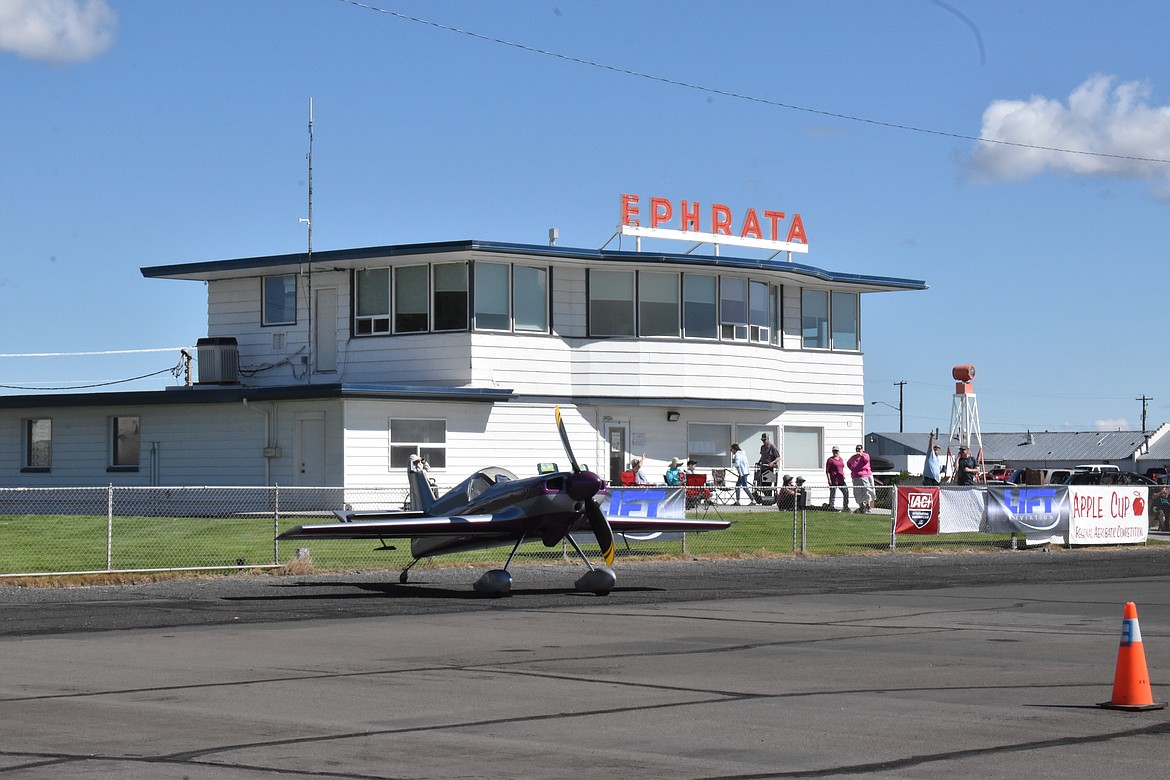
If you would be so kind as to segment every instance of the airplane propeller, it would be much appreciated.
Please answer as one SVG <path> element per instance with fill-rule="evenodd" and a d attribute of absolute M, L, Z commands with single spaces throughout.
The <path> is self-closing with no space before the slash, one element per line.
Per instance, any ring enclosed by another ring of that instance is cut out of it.
<path fill-rule="evenodd" d="M 595 498 L 603 485 L 602 479 L 596 474 L 581 467 L 575 457 L 562 419 L 560 410 L 558 405 L 555 410 L 557 427 L 567 456 L 574 472 L 566 479 L 566 492 L 573 500 L 584 502 L 585 515 L 596 538 L 607 566 L 612 564 L 615 553 L 615 539 L 608 521 Z"/>

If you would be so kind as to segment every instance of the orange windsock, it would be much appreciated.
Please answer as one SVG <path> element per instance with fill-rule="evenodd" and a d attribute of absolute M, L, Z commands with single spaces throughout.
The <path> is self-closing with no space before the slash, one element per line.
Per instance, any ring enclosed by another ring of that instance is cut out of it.
<path fill-rule="evenodd" d="M 1166 708 L 1166 703 L 1154 703 L 1138 620 L 1136 605 L 1132 602 L 1126 602 L 1124 613 L 1121 640 L 1117 660 L 1111 700 L 1098 705 L 1105 708 L 1136 711 Z"/>

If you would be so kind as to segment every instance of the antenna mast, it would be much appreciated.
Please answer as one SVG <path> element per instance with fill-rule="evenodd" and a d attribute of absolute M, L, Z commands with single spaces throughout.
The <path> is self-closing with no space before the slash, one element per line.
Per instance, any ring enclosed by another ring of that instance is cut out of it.
<path fill-rule="evenodd" d="M 309 103 L 308 128 L 309 141 L 308 150 L 308 176 L 307 180 L 308 214 L 307 219 L 300 220 L 307 224 L 307 347 L 306 380 L 311 383 L 313 368 L 313 344 L 314 340 L 313 317 L 314 304 L 313 299 L 312 272 L 312 241 L 313 219 L 312 207 L 313 201 L 312 174 L 313 123 L 312 100 L 310 96 Z"/>

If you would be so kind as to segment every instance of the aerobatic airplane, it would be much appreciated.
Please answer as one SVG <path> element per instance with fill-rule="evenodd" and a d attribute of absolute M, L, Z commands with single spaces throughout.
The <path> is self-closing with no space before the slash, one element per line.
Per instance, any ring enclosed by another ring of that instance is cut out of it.
<path fill-rule="evenodd" d="M 615 552 L 615 533 L 677 532 L 723 530 L 731 524 L 725 521 L 689 520 L 682 517 L 634 516 L 627 514 L 607 518 L 595 497 L 605 489 L 605 482 L 597 474 L 579 465 L 573 454 L 558 406 L 555 419 L 572 471 L 550 473 L 520 479 L 504 468 L 490 467 L 480 470 L 439 498 L 435 497 L 424 469 L 413 458 L 408 470 L 412 509 L 397 511 L 336 511 L 340 522 L 297 526 L 279 535 L 279 539 L 381 539 L 410 538 L 413 559 L 400 574 L 400 582 L 407 582 L 409 569 L 425 557 L 512 544 L 512 550 L 502 568 L 487 571 L 473 585 L 477 592 L 494 595 L 508 594 L 511 586 L 510 564 L 522 542 L 538 539 L 550 548 L 566 540 L 584 561 L 588 571 L 575 582 L 575 589 L 606 596 L 614 587 L 617 580 L 611 567 Z M 594 567 L 571 534 L 590 529 L 598 542 L 605 565 Z"/>

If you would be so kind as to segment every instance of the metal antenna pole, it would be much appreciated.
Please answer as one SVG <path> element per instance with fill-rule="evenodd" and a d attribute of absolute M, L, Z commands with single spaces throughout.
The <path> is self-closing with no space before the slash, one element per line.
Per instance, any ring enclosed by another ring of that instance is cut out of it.
<path fill-rule="evenodd" d="M 312 383 L 314 334 L 313 327 L 313 311 L 314 307 L 312 277 L 313 270 L 312 263 L 312 241 L 313 219 L 312 207 L 313 203 L 312 172 L 313 122 L 312 109 L 312 97 L 309 102 L 308 135 L 309 133 L 307 190 L 308 204 L 308 214 L 307 219 L 303 220 L 307 225 L 307 344 L 306 380 Z"/>

